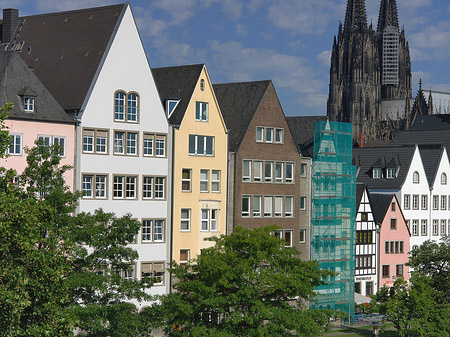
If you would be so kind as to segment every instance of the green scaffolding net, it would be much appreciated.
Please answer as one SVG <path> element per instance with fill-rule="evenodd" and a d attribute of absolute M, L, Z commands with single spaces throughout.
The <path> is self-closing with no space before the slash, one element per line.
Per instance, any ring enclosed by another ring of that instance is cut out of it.
<path fill-rule="evenodd" d="M 316 288 L 316 301 L 312 304 L 312 308 L 328 308 L 346 312 L 350 321 L 354 319 L 354 298 L 355 234 L 355 197 L 356 169 L 352 164 L 352 124 L 328 121 L 323 121 L 315 123 L 314 140 L 314 156 L 312 186 L 313 201 L 311 239 L 311 259 L 316 260 L 320 263 L 320 268 L 333 270 L 338 274 L 325 280 L 326 284 Z"/>

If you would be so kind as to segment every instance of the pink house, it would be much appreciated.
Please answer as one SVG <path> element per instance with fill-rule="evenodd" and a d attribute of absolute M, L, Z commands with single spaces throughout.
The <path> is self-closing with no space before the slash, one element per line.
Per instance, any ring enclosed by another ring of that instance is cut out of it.
<path fill-rule="evenodd" d="M 405 265 L 408 261 L 409 255 L 410 233 L 396 196 L 392 194 L 380 194 L 370 193 L 370 199 L 371 205 L 376 221 L 379 226 L 378 267 L 378 281 L 379 287 L 392 285 L 396 278 L 403 278 L 409 282 L 409 268 Z"/>
<path fill-rule="evenodd" d="M 9 157 L 0 160 L 0 165 L 9 169 L 14 169 L 20 174 L 27 165 L 25 147 L 34 147 L 36 139 L 42 139 L 46 145 L 60 144 L 62 148 L 61 153 L 61 163 L 74 167 L 75 149 L 75 123 L 53 97 L 20 57 L 17 52 L 6 52 L 0 51 L 0 93 L 0 105 L 7 103 L 13 103 L 14 107 L 10 112 L 8 118 L 5 123 L 8 127 L 12 138 L 9 150 Z M 73 169 L 65 173 L 66 184 L 72 189 L 74 185 L 74 174 Z"/>

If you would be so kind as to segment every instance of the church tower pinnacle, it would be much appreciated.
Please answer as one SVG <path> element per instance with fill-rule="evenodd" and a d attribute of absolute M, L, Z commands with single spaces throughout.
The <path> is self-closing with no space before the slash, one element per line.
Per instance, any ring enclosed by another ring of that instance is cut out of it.
<path fill-rule="evenodd" d="M 353 32 L 366 32 L 368 28 L 367 25 L 367 20 L 366 9 L 364 0 L 349 0 L 347 3 L 346 15 L 344 25 L 344 31 L 348 33 Z"/>
<path fill-rule="evenodd" d="M 396 27 L 398 32 L 399 30 L 398 14 L 396 0 L 381 0 L 380 10 L 379 12 L 377 32 L 382 34 L 386 27 Z"/>

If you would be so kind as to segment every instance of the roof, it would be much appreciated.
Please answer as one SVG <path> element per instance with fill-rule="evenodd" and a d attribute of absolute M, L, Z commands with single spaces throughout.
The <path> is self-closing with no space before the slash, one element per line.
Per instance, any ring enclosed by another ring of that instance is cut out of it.
<path fill-rule="evenodd" d="M 10 102 L 14 104 L 14 108 L 9 112 L 9 118 L 51 122 L 76 123 L 66 113 L 64 110 L 29 68 L 16 52 L 6 52 L 0 51 L 0 105 Z M 34 112 L 25 112 L 23 105 L 23 96 L 35 97 L 35 101 Z"/>
<path fill-rule="evenodd" d="M 112 38 L 117 24 L 128 3 L 116 5 L 71 11 L 19 17 L 18 32 L 11 44 L 23 42 L 21 56 L 30 68 L 34 69 L 36 75 L 66 111 L 79 110 L 82 106 L 91 84 Z M 3 20 L 0 25 L 3 27 Z"/>
<path fill-rule="evenodd" d="M 414 131 L 404 131 L 399 133 L 392 141 L 390 145 L 396 147 L 402 146 L 405 147 L 415 147 L 413 146 L 418 145 L 424 148 L 426 147 L 431 148 L 439 148 L 443 146 L 450 148 L 450 130 L 428 130 Z"/>
<path fill-rule="evenodd" d="M 415 120 L 411 128 L 412 131 L 431 131 L 446 130 L 450 130 L 450 114 L 437 114 L 435 115 L 418 115 Z"/>
<path fill-rule="evenodd" d="M 356 212 L 358 212 L 359 208 L 364 192 L 366 188 L 366 184 L 362 183 L 357 183 L 356 186 Z"/>
<path fill-rule="evenodd" d="M 439 149 L 432 149 L 420 148 L 420 153 L 425 172 L 429 184 L 431 187 L 434 183 L 439 166 L 444 150 L 443 148 Z"/>
<path fill-rule="evenodd" d="M 215 84 L 213 86 L 215 93 L 222 115 L 229 130 L 229 150 L 233 152 L 237 151 L 258 108 L 268 88 L 273 83 L 269 80 L 264 81 L 246 82 L 235 83 Z"/>
<path fill-rule="evenodd" d="M 375 189 L 392 190 L 399 190 L 402 186 L 405 180 L 415 151 L 415 147 L 408 147 L 404 148 L 400 147 L 387 147 L 381 148 L 353 148 L 353 161 L 358 170 L 357 181 L 359 183 L 366 183 L 370 191 L 371 190 Z M 372 179 L 372 168 L 379 168 L 383 169 L 388 168 L 394 168 L 396 173 L 393 179 L 388 179 L 384 177 L 380 179 Z"/>
<path fill-rule="evenodd" d="M 286 117 L 290 130 L 293 136 L 294 140 L 299 148 L 300 152 L 303 156 L 309 157 L 313 157 L 314 145 L 314 131 L 315 123 L 321 121 L 326 121 L 328 116 L 296 116 L 294 117 Z"/>
<path fill-rule="evenodd" d="M 381 225 L 383 221 L 392 201 L 392 199 L 396 196 L 393 194 L 385 194 L 369 193 L 369 201 L 370 199 L 371 208 L 374 218 L 375 222 Z"/>
<path fill-rule="evenodd" d="M 187 108 L 193 94 L 201 73 L 205 65 L 203 64 L 198 64 L 194 65 L 189 65 L 169 67 L 157 68 L 152 69 L 153 76 L 162 102 L 165 106 L 165 101 L 168 99 L 180 99 L 180 101 L 171 115 L 169 121 L 171 124 L 180 125 L 182 121 Z"/>

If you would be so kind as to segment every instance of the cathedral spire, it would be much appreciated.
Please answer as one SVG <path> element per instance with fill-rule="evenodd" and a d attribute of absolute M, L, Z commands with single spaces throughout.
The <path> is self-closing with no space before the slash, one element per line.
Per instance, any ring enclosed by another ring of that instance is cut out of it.
<path fill-rule="evenodd" d="M 397 28 L 398 31 L 399 29 L 398 14 L 396 0 L 381 0 L 381 2 L 378 21 L 377 32 L 382 33 L 386 27 L 391 26 Z"/>
<path fill-rule="evenodd" d="M 344 27 L 344 32 L 348 33 L 353 32 L 367 32 L 367 17 L 366 13 L 365 0 L 348 0 L 345 18 Z"/>

